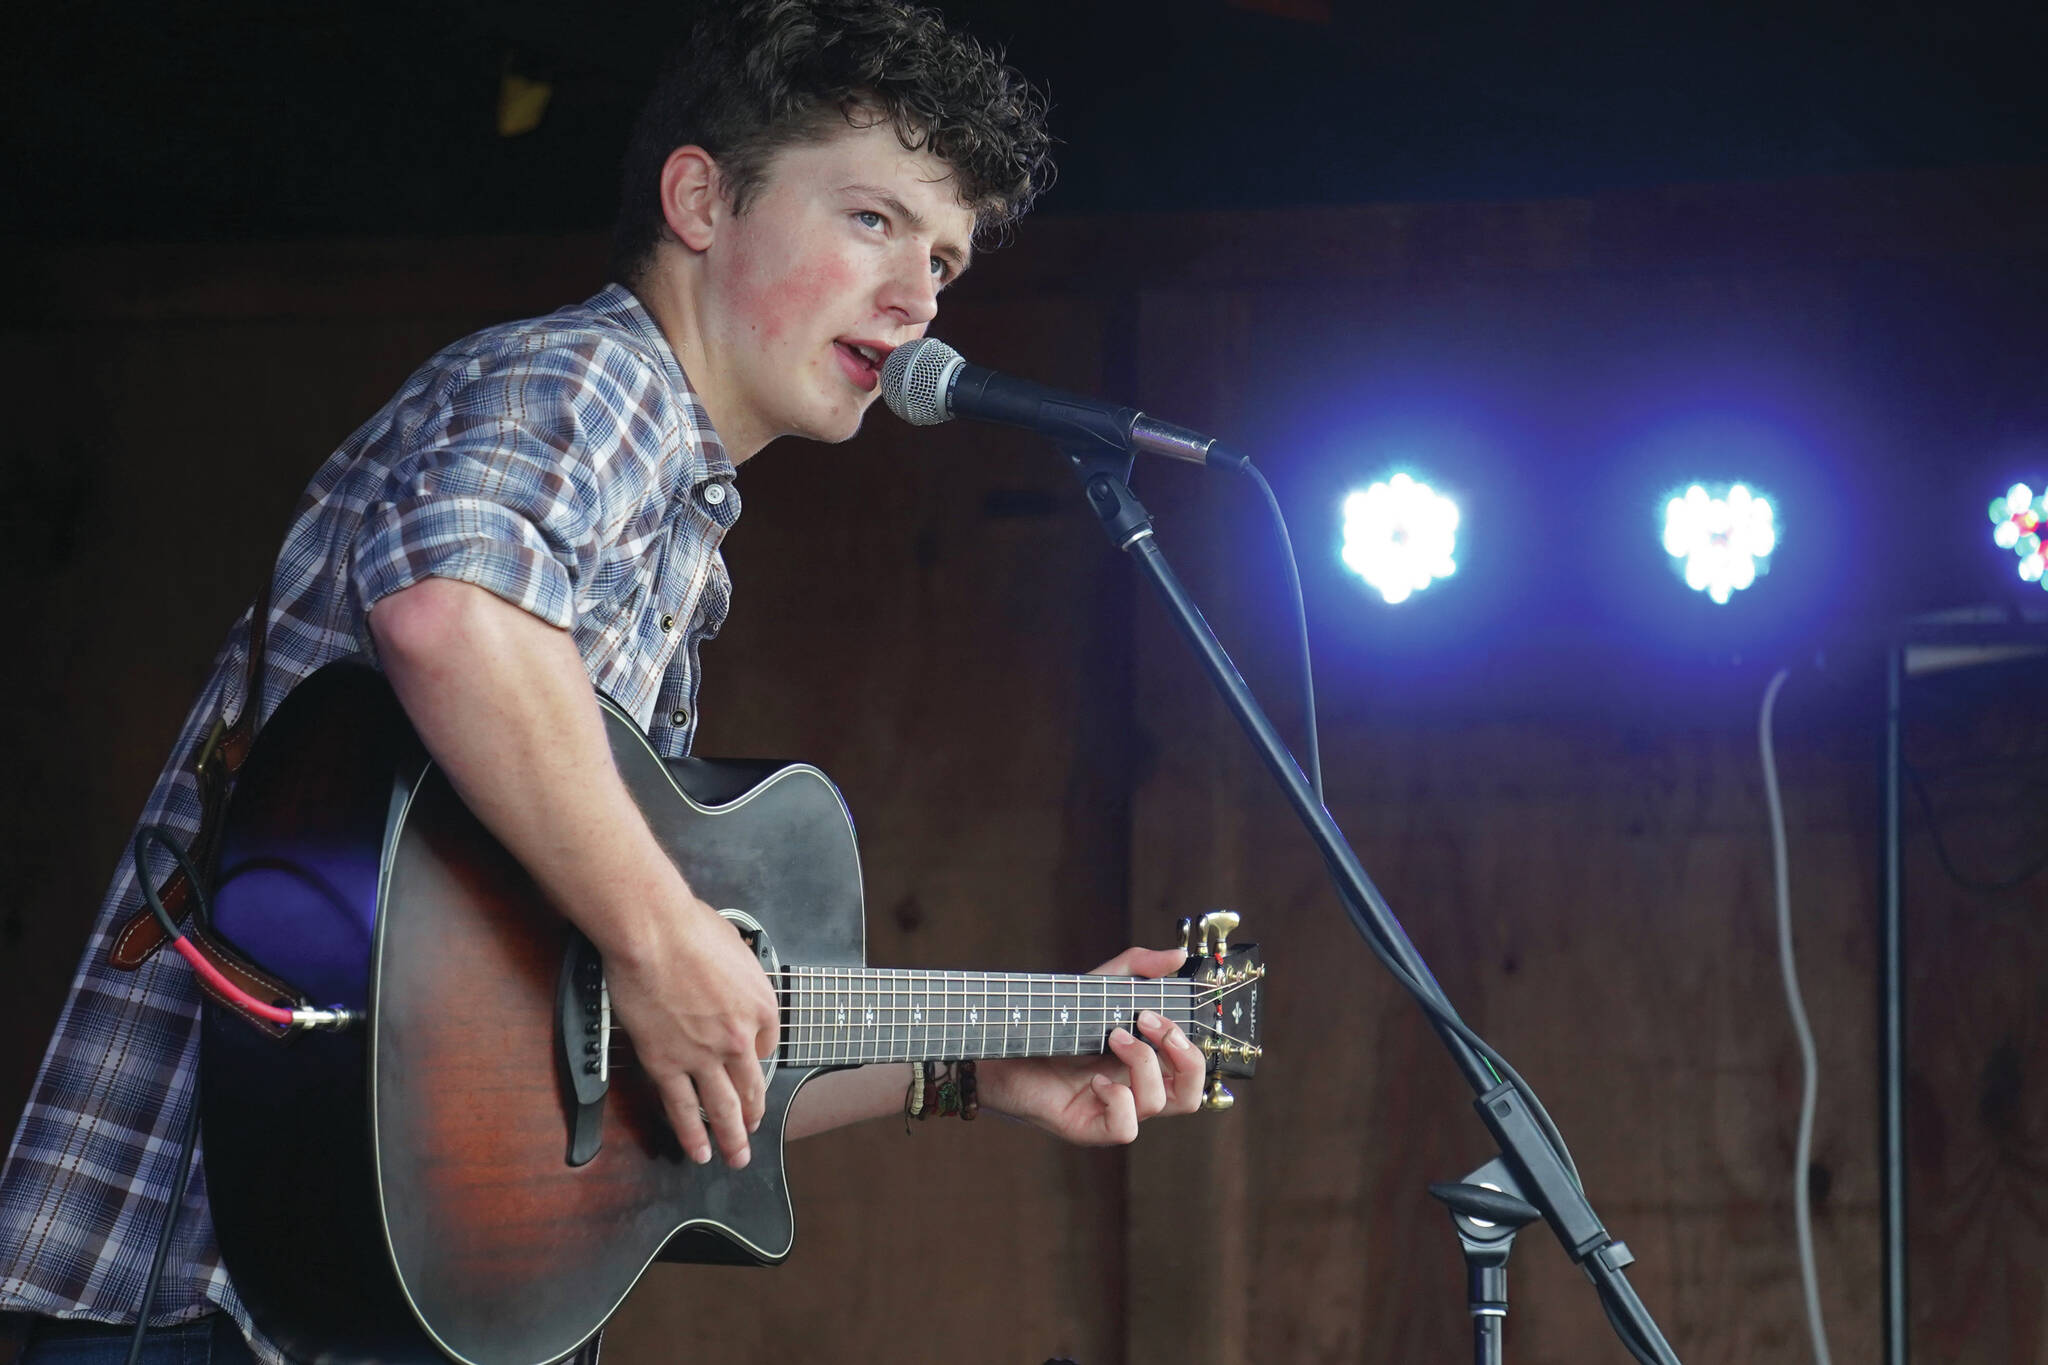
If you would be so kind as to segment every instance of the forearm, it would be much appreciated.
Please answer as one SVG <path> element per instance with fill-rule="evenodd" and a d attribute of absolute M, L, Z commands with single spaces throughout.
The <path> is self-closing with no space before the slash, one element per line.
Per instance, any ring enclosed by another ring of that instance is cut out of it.
<path fill-rule="evenodd" d="M 570 635 L 479 588 L 452 580 L 428 579 L 378 602 L 368 617 L 384 670 L 426 747 L 472 811 L 609 959 L 636 960 L 648 952 L 649 907 L 673 902 L 687 891 L 618 777 L 591 687 Z"/>
<path fill-rule="evenodd" d="M 809 1081 L 798 1093 L 789 1115 L 784 1134 L 791 1139 L 807 1137 L 856 1122 L 902 1112 L 914 1068 L 907 1063 L 885 1063 L 832 1072 Z"/>
<path fill-rule="evenodd" d="M 883 1063 L 828 1073 L 807 1083 L 798 1094 L 789 1117 L 785 1135 L 792 1139 L 806 1137 L 864 1120 L 903 1113 L 915 1064 Z M 1010 1101 L 1008 1085 L 1014 1063 L 986 1059 L 977 1063 L 981 1109 L 990 1112 L 1007 1113 Z"/>

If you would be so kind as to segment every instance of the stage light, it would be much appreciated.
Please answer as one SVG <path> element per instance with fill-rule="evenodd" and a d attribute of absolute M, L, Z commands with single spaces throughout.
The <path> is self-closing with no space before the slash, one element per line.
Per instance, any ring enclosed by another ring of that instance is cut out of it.
<path fill-rule="evenodd" d="M 1398 604 L 1435 581 L 1454 574 L 1458 508 L 1451 500 L 1402 472 L 1345 498 L 1342 561 L 1391 604 Z"/>
<path fill-rule="evenodd" d="M 1739 482 L 1716 494 L 1696 483 L 1666 504 L 1663 544 L 1668 554 L 1680 563 L 1688 587 L 1705 593 L 1718 604 L 1726 604 L 1735 592 L 1748 588 L 1767 567 L 1778 542 L 1775 513 L 1770 501 Z"/>
<path fill-rule="evenodd" d="M 2044 555 L 2042 537 L 2043 522 L 2048 520 L 2048 492 L 2037 496 L 2026 483 L 2014 483 L 2003 496 L 1993 499 L 1988 510 L 1994 526 L 1993 541 L 1999 548 L 2013 551 L 2018 558 L 2018 574 L 2024 582 L 2038 583 L 2048 591 L 2048 577 L 2044 577 L 2044 568 L 2048 568 L 2048 555 Z"/>

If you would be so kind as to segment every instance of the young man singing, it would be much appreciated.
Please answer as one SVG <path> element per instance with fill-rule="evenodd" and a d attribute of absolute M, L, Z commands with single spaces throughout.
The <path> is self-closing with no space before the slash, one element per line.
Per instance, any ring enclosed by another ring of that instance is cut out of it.
<path fill-rule="evenodd" d="M 193 761 L 216 717 L 272 711 L 295 683 L 334 658 L 367 653 L 382 667 L 424 743 L 474 812 L 602 952 L 614 1005 L 689 1157 L 745 1166 L 766 1095 L 759 1059 L 777 1046 L 777 1001 L 751 953 L 662 851 L 615 773 L 592 686 L 634 713 L 664 755 L 686 754 L 695 733 L 699 643 L 717 632 L 729 604 L 720 540 L 739 512 L 735 469 L 780 436 L 845 441 L 876 398 L 881 358 L 925 330 L 980 234 L 1021 216 L 1047 173 L 1043 100 L 1014 73 L 925 10 L 853 0 L 756 0 L 700 25 L 650 101 L 628 151 L 611 286 L 579 306 L 479 333 L 440 352 L 322 466 L 299 504 L 275 567 L 259 696 L 243 697 L 249 620 L 232 631 L 143 814 L 191 839 L 199 821 Z M 184 961 L 165 951 L 131 972 L 108 964 L 109 939 L 140 901 L 132 870 L 112 885 L 0 1177 L 0 1309 L 34 1316 L 24 1360 L 123 1358 L 127 1330 L 82 1325 L 133 1323 L 192 1095 L 199 997 Z M 980 1101 L 1077 1143 L 1129 1142 L 1143 1118 L 1197 1107 L 1203 1059 L 1176 1027 L 1149 1012 L 1100 1059 L 982 1063 Z M 222 1357 L 281 1358 L 253 1327 L 220 1263 L 196 1169 L 152 1317 Z M 789 1120 L 796 1137 L 901 1108 L 908 1078 L 902 1065 L 833 1073 L 804 1088 Z M 1131 949 L 1101 969 L 1157 976 L 1180 966 L 1181 952 Z"/>

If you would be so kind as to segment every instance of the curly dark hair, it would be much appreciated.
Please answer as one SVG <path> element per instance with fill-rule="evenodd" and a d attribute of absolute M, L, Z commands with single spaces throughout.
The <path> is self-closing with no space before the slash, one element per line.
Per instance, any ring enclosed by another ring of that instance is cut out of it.
<path fill-rule="evenodd" d="M 928 149 L 954 169 L 964 205 L 976 213 L 976 237 L 999 233 L 1024 214 L 1052 176 L 1046 96 L 977 40 L 948 29 L 938 13 L 890 0 L 748 0 L 736 5 L 713 3 L 669 61 L 636 126 L 623 165 L 621 206 L 612 237 L 611 277 L 630 284 L 645 269 L 667 229 L 658 195 L 662 168 L 674 148 L 695 143 L 718 163 L 722 189 L 742 214 L 764 182 L 774 154 L 789 146 L 821 140 L 838 128 L 889 122 L 907 150 Z"/>

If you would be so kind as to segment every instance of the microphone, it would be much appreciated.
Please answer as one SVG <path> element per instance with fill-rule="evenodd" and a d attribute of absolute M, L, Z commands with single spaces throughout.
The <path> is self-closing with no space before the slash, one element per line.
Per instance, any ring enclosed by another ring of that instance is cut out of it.
<path fill-rule="evenodd" d="M 889 410 L 912 425 L 932 425 L 960 417 L 1034 430 L 1065 442 L 1098 441 L 1119 450 L 1148 453 L 1222 468 L 1243 469 L 1249 460 L 1202 433 L 1152 418 L 1139 411 L 1064 392 L 969 363 L 947 344 L 927 336 L 894 348 L 883 365 L 880 388 Z"/>

